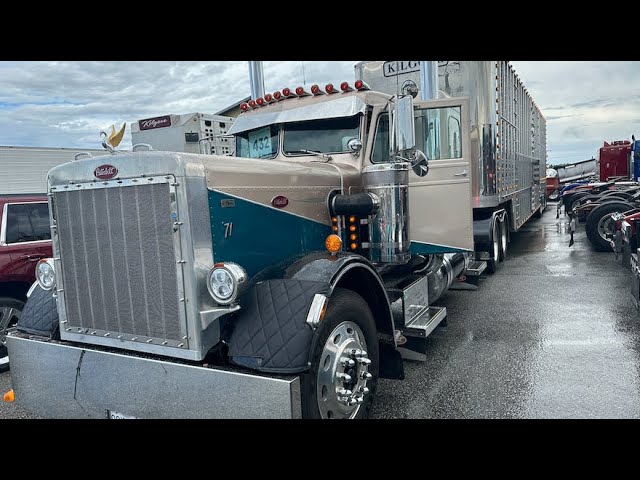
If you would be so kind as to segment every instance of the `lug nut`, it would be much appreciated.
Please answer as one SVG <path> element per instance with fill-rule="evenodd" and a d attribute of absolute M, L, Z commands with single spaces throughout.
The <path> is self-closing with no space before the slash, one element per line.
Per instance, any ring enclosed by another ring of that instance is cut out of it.
<path fill-rule="evenodd" d="M 362 350 L 358 349 L 352 349 L 351 351 L 351 355 L 357 357 L 363 356 L 362 355 Z"/>
<path fill-rule="evenodd" d="M 347 383 L 351 382 L 352 378 L 349 374 L 343 373 L 337 373 L 336 375 L 337 379 L 341 379 L 343 382 Z"/>
<path fill-rule="evenodd" d="M 368 380 L 372 378 L 372 374 L 371 374 L 367 372 L 362 372 L 361 374 L 361 378 L 367 380 Z"/>
<path fill-rule="evenodd" d="M 364 395 L 368 394 L 370 390 L 366 387 L 360 387 L 359 390 L 362 395 Z"/>
<path fill-rule="evenodd" d="M 342 359 L 341 362 L 340 362 L 343 367 L 351 367 L 355 366 L 355 361 L 352 359 Z"/>
<path fill-rule="evenodd" d="M 350 390 L 342 388 L 338 388 L 340 389 L 337 389 L 337 394 L 341 396 L 347 396 L 347 397 L 351 396 L 353 392 Z"/>
<path fill-rule="evenodd" d="M 363 358 L 359 358 L 359 360 L 360 364 L 364 365 L 368 365 L 371 364 L 371 360 L 367 358 L 361 357 Z"/>
<path fill-rule="evenodd" d="M 363 396 L 359 396 L 355 398 L 355 401 L 358 403 L 362 403 L 364 401 Z"/>

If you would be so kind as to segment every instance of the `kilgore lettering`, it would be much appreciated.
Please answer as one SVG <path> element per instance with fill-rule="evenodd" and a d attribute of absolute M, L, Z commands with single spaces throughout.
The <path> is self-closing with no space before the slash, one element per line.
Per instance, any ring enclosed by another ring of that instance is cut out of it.
<path fill-rule="evenodd" d="M 111 165 L 102 165 L 97 167 L 94 171 L 94 177 L 101 179 L 108 179 L 112 178 L 116 176 L 118 172 L 117 168 Z"/>
<path fill-rule="evenodd" d="M 139 126 L 141 130 L 145 130 L 166 127 L 171 126 L 171 120 L 170 116 L 165 116 L 161 117 L 157 117 L 149 119 L 139 120 Z"/>

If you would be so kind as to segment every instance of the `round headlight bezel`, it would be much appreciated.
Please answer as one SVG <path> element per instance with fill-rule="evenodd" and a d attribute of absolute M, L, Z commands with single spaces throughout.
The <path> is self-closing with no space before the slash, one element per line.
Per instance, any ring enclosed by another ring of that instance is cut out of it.
<path fill-rule="evenodd" d="M 247 282 L 247 275 L 244 269 L 235 263 L 226 263 L 216 263 L 209 272 L 207 278 L 207 288 L 212 298 L 220 305 L 229 305 L 234 303 L 242 292 Z M 231 280 L 231 294 L 226 297 L 220 295 L 215 287 L 216 275 L 222 272 Z"/>
<path fill-rule="evenodd" d="M 56 284 L 56 278 L 54 262 L 52 258 L 45 258 L 38 261 L 35 268 L 35 274 L 36 280 L 39 286 L 44 290 L 49 291 L 55 288 Z M 50 284 L 45 283 L 45 278 L 50 278 L 51 280 Z M 46 265 L 46 267 L 41 267 L 42 265 Z"/>

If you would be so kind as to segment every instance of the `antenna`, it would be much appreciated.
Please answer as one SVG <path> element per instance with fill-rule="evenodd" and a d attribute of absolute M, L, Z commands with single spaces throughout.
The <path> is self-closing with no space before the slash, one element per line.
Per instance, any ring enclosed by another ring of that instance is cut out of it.
<path fill-rule="evenodd" d="M 302 66 L 303 84 L 305 87 L 306 85 L 306 81 L 305 70 L 304 61 L 301 62 Z"/>

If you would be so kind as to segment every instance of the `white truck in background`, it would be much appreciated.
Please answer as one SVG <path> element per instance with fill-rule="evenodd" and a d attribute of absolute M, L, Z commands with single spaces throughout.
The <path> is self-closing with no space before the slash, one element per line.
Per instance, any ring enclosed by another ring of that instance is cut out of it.
<path fill-rule="evenodd" d="M 228 130 L 236 119 L 227 116 L 198 113 L 190 113 L 186 114 L 171 114 L 139 120 L 131 123 L 132 144 L 135 151 L 138 145 L 144 145 L 158 151 L 169 151 L 191 153 L 201 153 L 221 155 L 233 155 L 235 151 L 235 142 L 232 136 L 227 135 Z"/>
<path fill-rule="evenodd" d="M 103 149 L 60 148 L 40 147 L 8 146 L 0 146 L 0 195 L 37 194 L 43 194 L 47 192 L 47 174 L 50 169 L 58 165 L 72 161 L 78 157 L 103 155 L 107 152 Z"/>

